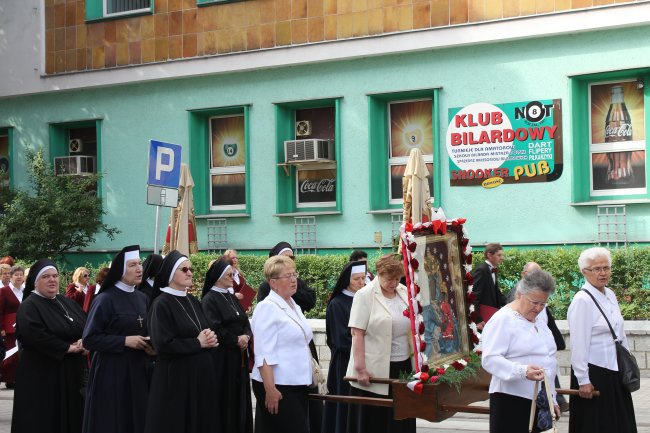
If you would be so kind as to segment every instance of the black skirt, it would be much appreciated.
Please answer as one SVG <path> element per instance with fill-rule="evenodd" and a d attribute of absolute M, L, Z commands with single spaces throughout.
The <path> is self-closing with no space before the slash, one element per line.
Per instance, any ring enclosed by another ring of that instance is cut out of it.
<path fill-rule="evenodd" d="M 310 433 L 309 421 L 308 386 L 275 385 L 278 390 L 282 395 L 282 398 L 279 403 L 278 413 L 274 415 L 268 412 L 265 406 L 265 392 L 263 383 L 252 379 L 252 387 L 256 400 L 255 425 L 255 433 Z"/>
<path fill-rule="evenodd" d="M 490 394 L 490 433 L 528 433 L 529 431 L 531 405 L 532 403 L 531 399 L 521 397 L 508 394 L 495 392 Z M 535 433 L 540 432 L 535 421 L 532 432 Z M 538 416 L 536 412 L 535 419 Z"/>
<path fill-rule="evenodd" d="M 414 418 L 400 420 L 395 420 L 393 408 L 361 405 L 350 405 L 348 412 L 347 433 L 416 433 L 416 423 Z M 412 372 L 412 367 L 410 359 L 399 362 L 390 362 L 389 378 L 398 378 L 401 371 Z M 393 398 L 392 390 L 390 387 L 388 396 L 381 395 L 350 387 L 350 395 L 357 396 L 379 398 Z"/>
<path fill-rule="evenodd" d="M 590 381 L 596 390 L 600 391 L 600 396 L 589 399 L 584 399 L 578 396 L 570 396 L 569 433 L 637 433 L 634 409 L 631 394 L 622 386 L 617 372 L 590 364 L 588 364 Z M 571 389 L 578 389 L 579 385 L 572 369 L 571 374 Z"/>

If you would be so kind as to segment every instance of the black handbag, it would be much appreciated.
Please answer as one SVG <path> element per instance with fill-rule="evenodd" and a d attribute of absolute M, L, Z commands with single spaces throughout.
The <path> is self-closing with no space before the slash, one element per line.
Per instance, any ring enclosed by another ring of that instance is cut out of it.
<path fill-rule="evenodd" d="M 615 343 L 619 375 L 622 385 L 630 392 L 637 391 L 640 387 L 640 371 L 636 359 L 622 344 L 618 339 L 607 317 L 593 295 L 586 290 L 582 289 L 584 291 L 590 296 L 606 320 Z"/>

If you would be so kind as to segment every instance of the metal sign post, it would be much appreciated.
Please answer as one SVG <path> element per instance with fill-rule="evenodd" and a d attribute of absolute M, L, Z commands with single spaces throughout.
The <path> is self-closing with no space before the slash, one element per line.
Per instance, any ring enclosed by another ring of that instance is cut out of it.
<path fill-rule="evenodd" d="M 161 206 L 174 208 L 178 205 L 179 193 L 178 189 L 180 178 L 181 156 L 181 147 L 180 145 L 150 140 L 149 166 L 147 196 L 147 204 L 156 206 L 156 215 L 154 239 L 154 253 L 159 253 L 159 242 L 160 210 Z"/>

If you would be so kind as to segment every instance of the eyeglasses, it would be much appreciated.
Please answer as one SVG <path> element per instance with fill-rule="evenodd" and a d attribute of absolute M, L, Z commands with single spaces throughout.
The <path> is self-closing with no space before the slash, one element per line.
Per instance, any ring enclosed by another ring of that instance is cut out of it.
<path fill-rule="evenodd" d="M 299 273 L 295 272 L 296 273 L 287 274 L 282 276 L 271 278 L 272 279 L 296 279 L 299 277 Z"/>
<path fill-rule="evenodd" d="M 83 274 L 82 277 L 87 278 L 89 277 L 89 274 Z"/>
<path fill-rule="evenodd" d="M 529 298 L 530 297 L 524 296 L 535 308 L 541 307 L 545 308 L 547 304 L 548 303 L 544 302 L 534 301 Z"/>
<path fill-rule="evenodd" d="M 194 268 L 185 266 L 183 267 L 178 268 L 181 272 L 186 273 L 189 271 L 189 272 L 193 272 L 193 269 Z"/>
<path fill-rule="evenodd" d="M 603 267 L 585 268 L 582 269 L 598 274 L 604 273 L 606 274 L 610 272 L 611 272 L 611 267 L 607 266 Z"/>

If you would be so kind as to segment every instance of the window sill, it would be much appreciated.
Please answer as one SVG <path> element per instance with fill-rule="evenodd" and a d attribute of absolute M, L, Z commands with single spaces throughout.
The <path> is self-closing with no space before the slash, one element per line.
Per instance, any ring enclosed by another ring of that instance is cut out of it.
<path fill-rule="evenodd" d="M 250 217 L 251 215 L 247 213 L 212 213 L 214 214 L 196 215 L 195 218 L 198 219 L 202 219 L 223 218 L 243 218 Z"/>
<path fill-rule="evenodd" d="M 596 200 L 581 202 L 570 203 L 569 205 L 574 207 L 581 206 L 587 206 L 610 205 L 617 205 L 640 204 L 650 204 L 650 199 L 622 199 L 620 200 L 604 200 L 600 201 Z"/>
<path fill-rule="evenodd" d="M 340 215 L 343 213 L 340 211 L 316 211 L 312 212 L 304 211 L 299 212 L 283 213 L 272 214 L 277 217 L 295 217 L 308 216 L 329 215 Z"/>
<path fill-rule="evenodd" d="M 369 214 L 399 214 L 403 213 L 403 208 L 399 207 L 399 208 L 390 209 L 370 210 L 365 213 Z"/>

